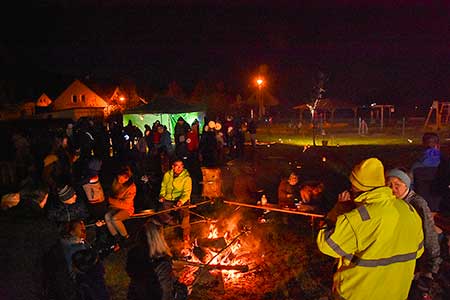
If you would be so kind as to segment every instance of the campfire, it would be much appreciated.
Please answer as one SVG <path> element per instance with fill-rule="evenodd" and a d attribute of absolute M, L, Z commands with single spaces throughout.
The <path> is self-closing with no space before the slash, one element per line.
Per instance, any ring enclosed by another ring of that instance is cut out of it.
<path fill-rule="evenodd" d="M 184 250 L 183 254 L 185 259 L 174 262 L 183 267 L 179 275 L 180 281 L 192 288 L 196 285 L 206 286 L 212 288 L 217 287 L 223 289 L 228 287 L 242 284 L 246 277 L 251 277 L 256 270 L 258 265 L 258 260 L 263 257 L 254 254 L 258 247 L 255 240 L 251 236 L 249 228 L 244 226 L 238 230 L 237 226 L 238 222 L 234 219 L 229 221 L 228 226 L 221 230 L 218 225 L 218 222 L 210 222 L 208 230 L 203 237 L 196 238 L 192 244 L 192 248 Z"/>

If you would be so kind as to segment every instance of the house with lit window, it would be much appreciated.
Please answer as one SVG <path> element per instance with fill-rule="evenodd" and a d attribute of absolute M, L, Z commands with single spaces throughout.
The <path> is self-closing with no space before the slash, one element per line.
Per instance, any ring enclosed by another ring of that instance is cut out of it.
<path fill-rule="evenodd" d="M 100 96 L 90 88 L 79 80 L 75 80 L 56 98 L 52 105 L 52 111 L 46 114 L 54 118 L 64 118 L 76 120 L 82 117 L 103 117 L 103 112 L 108 103 Z"/>
<path fill-rule="evenodd" d="M 53 97 L 54 101 L 45 93 L 40 96 L 36 102 L 36 117 L 41 119 L 45 118 L 66 119 L 78 120 L 81 117 L 104 117 L 113 108 L 119 106 L 123 108 L 133 107 L 137 104 L 148 103 L 142 98 L 137 95 L 135 87 L 120 87 L 109 82 L 102 82 L 98 80 L 94 81 L 87 79 L 82 81 L 78 80 L 73 81 L 72 83 L 56 96 Z"/>

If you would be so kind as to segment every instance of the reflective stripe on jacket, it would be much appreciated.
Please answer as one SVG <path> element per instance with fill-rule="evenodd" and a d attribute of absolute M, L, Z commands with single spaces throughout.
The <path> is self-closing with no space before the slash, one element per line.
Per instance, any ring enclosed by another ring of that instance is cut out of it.
<path fill-rule="evenodd" d="M 407 299 L 408 293 L 413 277 L 416 260 L 423 252 L 423 235 L 421 218 L 410 204 L 396 198 L 389 187 L 380 187 L 362 194 L 354 200 L 358 207 L 337 217 L 336 227 L 320 229 L 317 241 L 320 251 L 333 257 L 339 258 L 339 265 L 334 277 L 333 291 L 338 299 L 377 300 L 383 299 L 402 300 Z"/>

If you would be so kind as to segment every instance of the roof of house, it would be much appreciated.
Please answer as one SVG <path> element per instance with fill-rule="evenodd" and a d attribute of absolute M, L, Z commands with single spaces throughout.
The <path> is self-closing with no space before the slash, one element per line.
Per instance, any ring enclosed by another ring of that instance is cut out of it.
<path fill-rule="evenodd" d="M 85 79 L 81 81 L 93 91 L 98 95 L 104 99 L 105 101 L 109 101 L 118 85 L 112 81 L 96 79 L 95 80 L 89 79 Z"/>
<path fill-rule="evenodd" d="M 125 114 L 134 114 L 157 113 L 179 113 L 188 112 L 205 111 L 206 107 L 204 105 L 196 104 L 190 104 L 182 102 L 170 96 L 159 96 L 151 100 L 148 103 L 125 111 Z"/>

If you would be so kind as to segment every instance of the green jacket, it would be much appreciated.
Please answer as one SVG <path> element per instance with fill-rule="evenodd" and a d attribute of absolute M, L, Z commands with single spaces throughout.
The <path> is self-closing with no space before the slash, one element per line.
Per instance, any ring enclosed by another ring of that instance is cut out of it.
<path fill-rule="evenodd" d="M 180 201 L 184 204 L 189 200 L 191 196 L 192 186 L 192 180 L 187 170 L 185 168 L 178 177 L 174 177 L 173 170 L 169 170 L 164 174 L 163 179 L 161 185 L 160 197 L 162 197 L 170 201 Z"/>
<path fill-rule="evenodd" d="M 404 201 L 399 201 L 388 187 L 380 187 L 362 194 L 354 200 L 356 207 L 349 212 L 338 215 L 335 227 L 328 226 L 321 229 L 317 238 L 317 243 L 320 251 L 333 257 L 339 258 L 338 268 L 334 276 L 333 292 L 337 299 L 374 300 L 386 299 L 393 300 L 406 300 L 413 277 L 416 261 L 423 253 L 423 235 L 421 219 L 413 207 Z"/>

